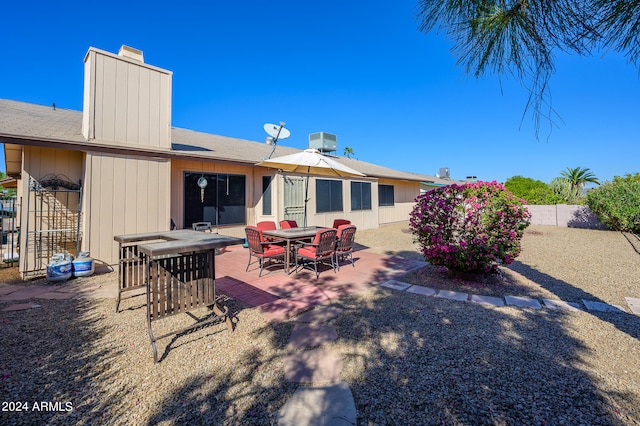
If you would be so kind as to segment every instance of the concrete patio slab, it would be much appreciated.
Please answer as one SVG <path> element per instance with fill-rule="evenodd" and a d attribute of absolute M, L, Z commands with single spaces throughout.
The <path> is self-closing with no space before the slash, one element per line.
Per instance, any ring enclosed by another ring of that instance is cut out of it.
<path fill-rule="evenodd" d="M 623 313 L 625 312 L 622 307 L 601 302 L 593 301 L 582 299 L 583 304 L 585 305 L 587 309 L 591 311 L 608 312 Z"/>
<path fill-rule="evenodd" d="M 13 311 L 25 310 L 32 309 L 36 309 L 41 307 L 41 305 L 33 303 L 24 303 L 22 304 L 14 304 L 7 307 L 3 309 L 2 310 L 6 312 Z"/>
<path fill-rule="evenodd" d="M 284 358 L 284 368 L 285 378 L 288 382 L 303 383 L 337 383 L 339 379 L 343 364 L 342 358 L 336 353 L 321 349 L 317 349 L 308 351 L 292 353 Z"/>
<path fill-rule="evenodd" d="M 296 321 L 300 323 L 322 323 L 327 322 L 337 317 L 341 312 L 342 314 L 343 309 L 337 307 L 331 306 L 316 306 L 315 308 L 302 314 L 296 318 Z"/>
<path fill-rule="evenodd" d="M 636 315 L 640 315 L 640 298 L 637 298 L 625 297 L 625 299 L 631 311 Z"/>
<path fill-rule="evenodd" d="M 524 297 L 512 296 L 505 296 L 505 300 L 508 305 L 524 308 L 541 309 L 542 307 L 538 300 Z"/>
<path fill-rule="evenodd" d="M 471 295 L 471 302 L 480 304 L 489 305 L 497 307 L 501 307 L 506 306 L 502 298 L 489 296 L 477 295 Z"/>
<path fill-rule="evenodd" d="M 414 285 L 413 285 L 405 290 L 409 293 L 417 294 L 425 296 L 434 296 L 438 290 L 427 287 Z"/>
<path fill-rule="evenodd" d="M 33 286 L 22 287 L 18 290 L 0 297 L 1 300 L 9 301 L 20 300 L 26 300 L 36 298 L 42 294 L 51 292 L 54 287 L 50 286 L 31 285 Z"/>
<path fill-rule="evenodd" d="M 410 285 L 412 284 L 405 283 L 398 281 L 394 280 L 390 280 L 381 284 L 382 288 L 383 287 L 389 288 L 394 290 L 403 291 L 412 286 Z"/>
<path fill-rule="evenodd" d="M 571 312 L 580 312 L 581 310 L 578 303 L 572 302 L 566 302 L 561 300 L 543 299 L 543 302 L 546 307 L 553 310 L 559 310 Z"/>
<path fill-rule="evenodd" d="M 340 426 L 355 425 L 357 421 L 357 413 L 352 393 L 348 385 L 343 382 L 331 385 L 316 387 L 300 386 L 280 410 L 278 414 L 278 426 L 287 426 L 315 425 L 320 426 Z"/>
<path fill-rule="evenodd" d="M 289 340 L 288 349 L 293 350 L 308 347 L 312 347 L 317 346 L 336 340 L 338 336 L 336 329 L 334 326 L 326 324 L 317 324 L 299 323 L 293 329 Z"/>
<path fill-rule="evenodd" d="M 458 301 L 464 301 L 468 300 L 469 295 L 466 293 L 459 292 L 447 290 L 440 290 L 435 297 Z"/>

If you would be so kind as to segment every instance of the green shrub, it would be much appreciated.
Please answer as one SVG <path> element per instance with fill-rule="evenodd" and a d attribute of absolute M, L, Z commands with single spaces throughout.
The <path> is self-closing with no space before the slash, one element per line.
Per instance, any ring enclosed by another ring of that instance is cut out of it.
<path fill-rule="evenodd" d="M 614 181 L 606 182 L 600 186 L 588 192 L 586 199 L 586 203 L 589 207 L 596 215 L 600 221 L 610 229 L 627 232 L 640 233 L 640 172 L 633 175 L 629 174 L 624 177 L 614 177 Z"/>
<path fill-rule="evenodd" d="M 549 186 L 544 182 L 521 176 L 513 176 L 504 183 L 505 188 L 518 197 L 527 201 L 528 204 L 544 205 L 547 204 L 554 204 L 557 199 Z"/>

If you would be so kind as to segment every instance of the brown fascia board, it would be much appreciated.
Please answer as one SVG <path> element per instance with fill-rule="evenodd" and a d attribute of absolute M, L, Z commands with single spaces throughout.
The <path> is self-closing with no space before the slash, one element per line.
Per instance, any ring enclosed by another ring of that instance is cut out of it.
<path fill-rule="evenodd" d="M 96 141 L 86 142 L 78 142 L 65 140 L 49 139 L 42 138 L 37 140 L 28 138 L 0 134 L 0 142 L 17 145 L 53 148 L 74 150 L 88 152 L 101 152 L 124 155 L 162 159 L 193 159 L 199 161 L 214 161 L 228 164 L 241 165 L 252 165 L 255 163 L 250 161 L 245 162 L 235 159 L 231 159 L 219 157 L 210 157 L 199 155 L 194 153 L 180 152 L 172 150 L 137 147 L 133 147 L 130 145 L 115 145 L 108 143 L 101 143 Z"/>

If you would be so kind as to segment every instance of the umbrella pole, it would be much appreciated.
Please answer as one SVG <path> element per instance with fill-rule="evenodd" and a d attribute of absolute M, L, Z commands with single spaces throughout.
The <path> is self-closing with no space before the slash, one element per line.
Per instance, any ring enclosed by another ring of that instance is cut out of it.
<path fill-rule="evenodd" d="M 304 214 L 303 227 L 306 228 L 307 226 L 307 211 L 308 193 L 308 189 L 309 171 L 310 167 L 308 165 L 308 171 L 305 183 L 305 187 Z"/>

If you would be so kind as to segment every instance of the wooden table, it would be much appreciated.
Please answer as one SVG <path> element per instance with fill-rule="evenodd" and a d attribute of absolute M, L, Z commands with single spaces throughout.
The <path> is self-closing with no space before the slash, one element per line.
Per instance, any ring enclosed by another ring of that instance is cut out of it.
<path fill-rule="evenodd" d="M 156 341 L 165 337 L 182 333 L 206 325 L 215 321 L 225 320 L 229 328 L 233 328 L 227 309 L 218 303 L 215 286 L 215 251 L 220 248 L 243 243 L 245 239 L 191 230 L 178 230 L 163 232 L 125 235 L 113 237 L 120 245 L 120 279 L 118 299 L 119 304 L 121 291 L 127 291 L 133 288 L 145 287 L 148 329 L 154 354 L 154 361 L 158 362 Z M 185 312 L 197 320 L 193 325 L 155 337 L 153 332 L 152 321 Z M 212 312 L 205 320 L 193 316 L 190 311 L 207 306 Z"/>
<path fill-rule="evenodd" d="M 313 226 L 309 227 L 302 227 L 286 229 L 282 229 L 263 231 L 263 235 L 285 240 L 287 244 L 286 246 L 285 259 L 285 273 L 290 274 L 290 266 L 291 244 L 292 241 L 313 239 L 319 229 L 326 229 L 324 227 Z"/>

